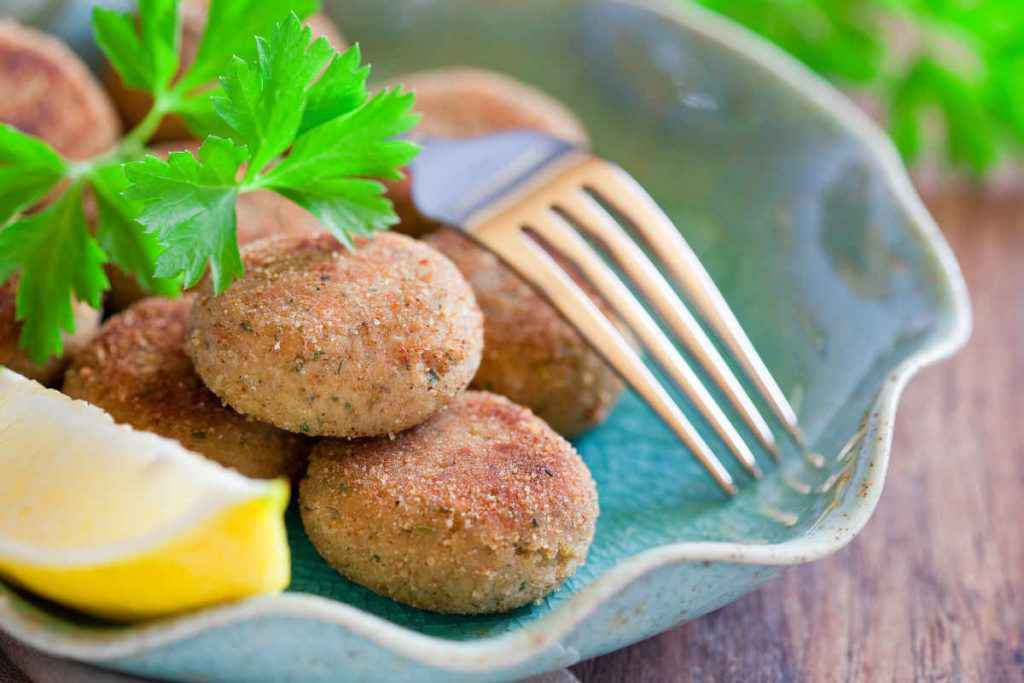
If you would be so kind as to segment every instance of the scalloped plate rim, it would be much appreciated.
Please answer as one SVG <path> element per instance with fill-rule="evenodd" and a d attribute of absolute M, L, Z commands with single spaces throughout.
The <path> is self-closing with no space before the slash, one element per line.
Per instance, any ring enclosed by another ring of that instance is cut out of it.
<path fill-rule="evenodd" d="M 343 603 L 309 594 L 293 593 L 262 597 L 132 628 L 115 634 L 83 637 L 42 630 L 11 604 L 20 597 L 0 582 L 0 625 L 12 636 L 49 654 L 98 663 L 137 655 L 200 635 L 206 631 L 265 617 L 297 617 L 339 626 L 404 658 L 426 666 L 463 673 L 486 673 L 516 666 L 557 643 L 585 622 L 588 616 L 623 589 L 661 567 L 702 561 L 771 566 L 797 565 L 826 557 L 850 543 L 867 523 L 880 498 L 888 466 L 896 408 L 905 385 L 919 370 L 956 352 L 970 338 L 972 323 L 967 289 L 954 256 L 941 231 L 920 200 L 892 143 L 863 112 L 795 59 L 742 28 L 698 6 L 664 0 L 618 0 L 652 10 L 770 70 L 786 87 L 823 111 L 864 144 L 876 158 L 898 203 L 908 212 L 924 248 L 940 267 L 951 303 L 944 326 L 934 330 L 921 347 L 890 372 L 870 412 L 872 416 L 866 436 L 871 444 L 867 457 L 871 465 L 859 483 L 866 495 L 849 498 L 821 524 L 800 537 L 779 544 L 749 545 L 739 543 L 691 542 L 666 545 L 642 552 L 616 566 L 550 614 L 516 632 L 470 642 L 459 642 L 421 634 Z"/>

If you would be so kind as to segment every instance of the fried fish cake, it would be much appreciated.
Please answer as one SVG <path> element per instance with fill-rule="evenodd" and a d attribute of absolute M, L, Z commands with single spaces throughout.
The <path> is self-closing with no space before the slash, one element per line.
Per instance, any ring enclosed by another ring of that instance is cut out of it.
<path fill-rule="evenodd" d="M 0 20 L 0 121 L 46 141 L 64 156 L 74 160 L 84 160 L 104 153 L 117 143 L 120 133 L 120 124 L 109 100 L 88 69 L 74 53 L 58 39 L 9 20 Z M 17 346 L 22 326 L 16 319 L 17 280 L 12 278 L 0 285 L 0 364 L 44 384 L 58 380 L 66 364 L 65 359 L 53 359 L 39 367 Z M 65 337 L 66 354 L 73 354 L 99 327 L 100 313 L 77 301 L 73 307 L 75 332 Z"/>
<path fill-rule="evenodd" d="M 599 503 L 589 470 L 570 444 L 527 410 L 491 393 L 467 392 L 427 422 L 392 439 L 322 440 L 314 449 L 299 495 L 302 520 L 309 538 L 326 561 L 346 577 L 378 593 L 419 608 L 446 613 L 469 614 L 504 612 L 540 599 L 559 587 L 585 560 L 594 535 Z"/>
<path fill-rule="evenodd" d="M 44 140 L 64 156 L 73 160 L 83 160 L 103 154 L 116 144 L 121 133 L 120 122 L 110 100 L 84 63 L 59 39 L 9 20 L 0 20 L 0 121 Z"/>
<path fill-rule="evenodd" d="M 225 292 L 215 297 L 209 282 L 203 283 L 194 309 L 188 351 L 205 383 L 224 401 L 242 413 L 292 431 L 319 436 L 360 437 L 396 433 L 420 423 L 449 402 L 469 384 L 479 364 L 483 341 L 481 314 L 468 284 L 450 261 L 426 245 L 400 235 L 384 233 L 370 239 L 360 239 L 352 252 L 328 234 L 272 238 L 251 244 L 242 251 L 246 273 Z"/>
<path fill-rule="evenodd" d="M 95 338 L 75 358 L 65 377 L 64 392 L 73 398 L 87 401 L 107 411 L 117 422 L 179 441 L 184 447 L 250 477 L 266 479 L 280 477 L 296 478 L 302 473 L 310 443 L 307 439 L 249 419 L 227 407 L 201 382 L 184 350 L 192 301 L 150 298 L 109 319 Z"/>

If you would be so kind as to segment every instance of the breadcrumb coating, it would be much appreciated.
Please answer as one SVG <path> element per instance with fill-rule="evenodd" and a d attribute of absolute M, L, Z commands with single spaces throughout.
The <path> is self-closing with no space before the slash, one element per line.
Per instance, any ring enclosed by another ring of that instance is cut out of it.
<path fill-rule="evenodd" d="M 306 477 L 300 485 L 300 509 L 306 532 L 322 556 L 344 576 L 378 593 L 419 608 L 446 613 L 473 614 L 508 611 L 540 599 L 557 588 L 585 561 L 598 517 L 598 500 L 592 476 L 571 445 L 526 409 L 492 393 L 468 392 L 426 423 L 394 437 L 353 441 L 323 440 L 314 448 Z"/>
<path fill-rule="evenodd" d="M 296 479 L 301 475 L 310 445 L 307 439 L 246 418 L 224 405 L 201 381 L 184 350 L 192 301 L 151 298 L 108 320 L 94 340 L 76 357 L 65 377 L 64 390 L 70 397 L 87 401 L 107 411 L 117 422 L 177 440 L 186 448 L 250 477 L 266 479 L 281 477 Z"/>
<path fill-rule="evenodd" d="M 187 349 L 205 383 L 234 409 L 287 430 L 316 436 L 359 437 L 396 433 L 418 424 L 443 407 L 468 385 L 478 367 L 483 343 L 482 318 L 471 289 L 452 263 L 430 247 L 398 234 L 383 233 L 371 239 L 360 239 L 351 252 L 329 235 L 277 237 L 253 243 L 243 250 L 246 274 L 219 296 L 214 296 L 209 281 L 202 285 L 193 311 L 191 335 Z"/>

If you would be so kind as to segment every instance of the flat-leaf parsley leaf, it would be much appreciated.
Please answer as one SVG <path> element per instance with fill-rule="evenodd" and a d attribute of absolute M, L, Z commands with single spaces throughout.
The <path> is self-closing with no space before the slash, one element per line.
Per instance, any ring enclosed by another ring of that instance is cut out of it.
<path fill-rule="evenodd" d="M 0 231 L 0 280 L 5 281 L 17 272 L 20 278 L 16 301 L 17 318 L 24 321 L 22 335 L 32 342 L 27 348 L 33 361 L 41 364 L 49 357 L 60 354 L 62 349 L 61 332 L 74 332 L 73 297 L 95 308 L 100 306 L 102 293 L 109 285 L 103 269 L 106 256 L 89 231 L 82 207 L 82 184 L 74 183 L 57 201 L 43 211 L 21 219 Z"/>
<path fill-rule="evenodd" d="M 68 168 L 57 152 L 41 140 L 24 134 L 5 124 L 0 124 L 0 226 L 18 212 L 33 205 L 47 195 L 66 175 Z"/>
<path fill-rule="evenodd" d="M 129 184 L 126 196 L 144 206 L 138 219 L 151 232 L 156 233 L 166 249 L 157 262 L 156 276 L 173 277 L 183 273 L 186 287 L 194 286 L 202 277 L 209 262 L 216 287 L 220 291 L 243 272 L 236 234 L 236 206 L 239 189 L 236 178 L 242 163 L 246 158 L 246 150 L 230 140 L 210 136 L 200 149 L 198 159 L 188 152 L 172 152 L 166 162 L 152 156 L 125 166 Z"/>
<path fill-rule="evenodd" d="M 108 262 L 137 280 L 144 292 L 172 296 L 209 274 L 218 293 L 243 273 L 236 232 L 236 206 L 239 195 L 260 190 L 277 191 L 311 210 L 345 244 L 352 246 L 352 237 L 380 230 L 398 222 L 378 178 L 396 178 L 418 148 L 397 138 L 413 126 L 412 96 L 388 90 L 370 98 L 366 85 L 370 68 L 362 65 L 358 46 L 338 55 L 323 38 L 316 41 L 300 21 L 320 8 L 316 0 L 210 0 L 207 27 L 192 65 L 182 69 L 180 0 L 138 0 L 138 15 L 96 7 L 92 23 L 99 47 L 125 83 L 152 96 L 152 111 L 111 151 L 95 159 L 68 161 L 43 141 L 0 123 L 0 283 L 17 277 L 16 316 L 22 323 L 19 345 L 38 363 L 63 352 L 63 334 L 75 331 L 73 309 L 76 300 L 98 308 L 109 284 L 104 267 Z M 145 146 L 168 114 L 182 115 L 194 130 L 209 135 L 197 154 L 172 153 L 166 161 L 144 156 Z"/>
<path fill-rule="evenodd" d="M 236 56 L 229 73 L 221 78 L 223 94 L 215 98 L 215 107 L 243 147 L 221 138 L 208 138 L 197 161 L 187 154 L 173 155 L 165 162 L 153 157 L 126 165 L 126 173 L 131 186 L 127 195 L 146 206 L 139 220 L 159 236 L 166 250 L 160 258 L 157 275 L 168 277 L 183 273 L 187 287 L 199 280 L 209 262 L 215 292 L 222 292 L 243 272 L 235 234 L 234 206 L 239 194 L 265 189 L 278 192 L 311 211 L 343 243 L 352 247 L 352 238 L 390 227 L 398 220 L 378 178 L 401 178 L 401 170 L 418 152 L 417 146 L 398 137 L 416 125 L 412 94 L 387 89 L 370 98 L 365 87 L 367 72 L 358 65 L 358 47 L 339 56 L 323 38 L 313 41 L 311 31 L 293 14 L 258 41 L 254 62 Z M 245 165 L 244 178 L 237 170 Z"/>

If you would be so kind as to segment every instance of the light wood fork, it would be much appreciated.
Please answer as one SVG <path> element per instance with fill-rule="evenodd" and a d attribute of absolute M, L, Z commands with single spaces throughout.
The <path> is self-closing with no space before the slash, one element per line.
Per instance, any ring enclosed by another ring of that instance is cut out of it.
<path fill-rule="evenodd" d="M 801 446 L 804 440 L 794 411 L 693 250 L 648 193 L 622 168 L 546 135 L 524 131 L 459 141 L 424 141 L 425 149 L 413 166 L 413 195 L 419 209 L 430 218 L 463 230 L 537 288 L 650 406 L 728 494 L 738 491 L 732 476 L 627 339 L 556 260 L 552 253 L 567 261 L 611 307 L 672 382 L 683 393 L 752 477 L 763 475 L 753 451 L 663 329 L 591 243 L 601 249 L 657 313 L 663 323 L 723 393 L 762 448 L 778 459 L 779 450 L 773 431 L 727 363 L 674 288 L 672 282 L 718 337 L 788 434 Z M 667 279 L 629 233 L 633 233 L 664 267 Z"/>

